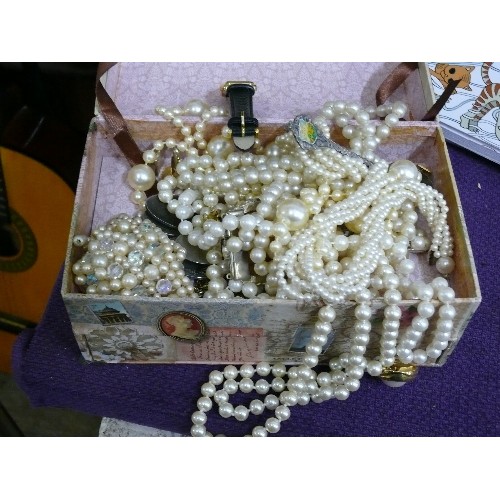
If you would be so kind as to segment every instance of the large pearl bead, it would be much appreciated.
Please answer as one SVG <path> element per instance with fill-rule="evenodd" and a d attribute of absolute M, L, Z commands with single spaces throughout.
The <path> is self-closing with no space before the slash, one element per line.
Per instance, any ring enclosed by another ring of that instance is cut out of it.
<path fill-rule="evenodd" d="M 436 268 L 441 274 L 446 275 L 452 273 L 455 267 L 455 263 L 453 259 L 449 257 L 440 257 L 436 262 Z"/>
<path fill-rule="evenodd" d="M 399 179 L 416 180 L 414 181 L 421 182 L 422 176 L 414 163 L 408 160 L 398 160 L 392 163 L 389 168 L 389 173 L 393 174 Z"/>
<path fill-rule="evenodd" d="M 143 164 L 137 164 L 130 169 L 127 175 L 127 180 L 130 186 L 134 189 L 138 191 L 145 191 L 149 189 L 154 185 L 155 181 L 155 173 L 152 168 L 147 165 Z"/>
<path fill-rule="evenodd" d="M 207 152 L 210 156 L 214 157 L 225 158 L 233 151 L 233 147 L 231 142 L 227 139 L 221 136 L 215 136 L 208 142 L 207 147 Z"/>
<path fill-rule="evenodd" d="M 186 115 L 199 116 L 208 108 L 208 105 L 202 101 L 194 99 L 194 100 L 189 101 L 186 106 L 185 111 Z"/>
<path fill-rule="evenodd" d="M 306 204 L 299 199 L 290 198 L 283 201 L 278 205 L 276 212 L 276 217 L 277 221 L 282 223 L 290 230 L 295 231 L 305 227 L 309 219 L 310 213 Z"/>

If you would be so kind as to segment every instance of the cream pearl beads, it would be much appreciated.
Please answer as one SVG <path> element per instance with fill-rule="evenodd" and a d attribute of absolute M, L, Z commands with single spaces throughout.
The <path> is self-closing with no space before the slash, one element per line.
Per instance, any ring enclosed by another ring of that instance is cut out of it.
<path fill-rule="evenodd" d="M 330 149 L 301 150 L 290 132 L 278 137 L 259 154 L 235 152 L 229 140 L 230 132 L 225 126 L 220 134 L 207 142 L 204 136 L 206 122 L 213 117 L 221 116 L 224 111 L 193 100 L 183 108 L 168 109 L 159 106 L 156 111 L 180 128 L 187 142 L 155 141 L 153 150 L 145 152 L 145 160 L 154 160 L 162 147 L 179 147 L 187 153 L 177 166 L 175 176 L 167 176 L 158 182 L 159 198 L 180 221 L 178 228 L 181 234 L 188 236 L 188 242 L 206 252 L 223 244 L 227 251 L 234 254 L 244 251 L 248 253 L 256 275 L 266 279 L 266 291 L 260 294 L 264 298 L 277 294 L 276 264 L 286 250 L 294 233 L 307 226 L 314 217 L 355 193 L 359 186 L 366 183 L 368 169 L 362 160 L 340 154 Z M 357 104 L 334 101 L 325 104 L 320 114 L 313 121 L 325 134 L 330 135 L 332 123 L 342 127 L 344 136 L 350 139 L 351 148 L 372 161 L 378 162 L 373 150 L 407 111 L 403 103 L 363 109 Z M 418 251 L 432 250 L 438 259 L 438 269 L 444 272 L 453 271 L 452 242 L 445 222 L 447 206 L 436 207 L 435 200 L 427 196 L 430 207 L 425 214 L 433 230 L 432 242 L 415 225 L 418 216 L 412 208 L 419 195 L 416 188 L 402 205 L 411 205 L 406 211 L 386 213 L 384 225 L 389 232 L 382 234 L 384 245 L 394 243 L 390 254 L 406 256 L 407 246 Z M 386 178 L 395 183 L 406 181 L 420 183 L 421 175 L 413 163 L 406 160 L 399 160 L 391 164 Z M 357 207 L 357 218 L 341 213 L 336 231 L 334 252 L 345 252 L 347 247 L 339 228 L 342 223 L 353 226 L 366 209 L 367 204 Z M 206 297 L 230 297 L 234 292 L 223 279 L 221 269 Z M 256 212 L 249 216 L 253 224 L 241 224 L 233 212 L 249 200 L 257 200 Z M 194 125 L 195 134 L 184 124 L 182 116 L 190 114 L 202 119 Z M 339 271 L 339 264 L 331 251 L 324 269 Z M 353 235 L 350 248 L 353 252 L 360 238 Z M 370 122 L 375 117 L 385 118 L 382 123 Z M 210 214 L 216 212 L 221 222 L 211 219 Z M 197 143 L 198 149 L 185 147 Z M 340 275 L 338 281 L 342 282 L 346 276 Z M 374 183 L 374 193 L 380 192 Z M 351 257 L 344 257 L 346 265 Z M 250 297 L 254 296 L 252 283 Z"/>
<path fill-rule="evenodd" d="M 282 363 L 233 366 L 211 372 L 192 417 L 192 436 L 209 436 L 207 414 L 213 407 L 223 417 L 243 422 L 252 416 L 274 411 L 250 432 L 252 436 L 261 437 L 278 432 L 294 406 L 334 399 L 345 400 L 358 389 L 365 372 L 374 377 L 397 361 L 422 365 L 436 361 L 453 339 L 454 293 L 442 276 L 427 283 L 411 281 L 415 266 L 409 251 L 431 251 L 437 259 L 436 269 L 445 275 L 454 271 L 453 244 L 446 220 L 448 209 L 441 193 L 421 183 L 421 175 L 413 162 L 401 159 L 390 164 L 374 152 L 407 110 L 402 103 L 362 109 L 360 105 L 339 101 L 328 102 L 312 122 L 329 138 L 334 127 L 339 127 L 359 159 L 328 148 L 302 151 L 290 131 L 281 134 L 271 143 L 248 154 L 235 151 L 226 126 L 213 139 L 205 136 L 207 121 L 222 116 L 224 111 L 195 100 L 182 107 L 168 109 L 159 105 L 156 112 L 175 125 L 183 139 L 156 140 L 128 180 L 141 207 L 151 180 L 152 165 L 158 161 L 162 151 L 176 148 L 183 156 L 174 174 L 162 177 L 157 184 L 159 198 L 179 220 L 178 230 L 193 245 L 207 253 L 209 286 L 204 298 L 288 299 L 321 304 L 313 331 L 299 366 L 286 367 Z M 184 252 L 152 230 L 166 251 L 159 260 L 152 245 L 154 236 L 138 236 L 139 219 L 122 220 L 109 227 L 99 228 L 87 242 L 82 235 L 74 244 L 85 245 L 88 253 L 74 266 L 75 280 L 91 293 L 106 293 L 114 275 L 122 273 L 112 293 L 132 294 L 139 286 L 157 296 L 193 296 L 192 287 L 179 273 Z M 326 351 L 335 334 L 336 306 L 352 300 L 354 320 L 344 352 L 320 367 Z M 231 278 L 223 253 L 247 253 L 254 276 L 259 282 Z M 417 313 L 403 329 L 403 311 L 399 303 L 404 299 L 415 299 Z M 381 327 L 375 336 L 372 301 L 377 298 L 383 302 Z M 254 391 L 260 396 L 245 404 L 232 405 L 229 397 L 239 391 L 248 395 Z M 125 266 L 131 253 L 133 264 L 139 258 L 137 251 L 145 258 L 140 265 Z M 110 249 L 100 248 L 116 233 Z M 186 122 L 183 116 L 195 116 L 196 124 Z M 178 288 L 174 288 L 172 270 L 176 273 Z"/>
<path fill-rule="evenodd" d="M 184 272 L 183 263 L 187 252 L 181 245 L 169 239 L 158 226 L 138 215 L 133 217 L 122 214 L 110 220 L 108 224 L 96 228 L 88 239 L 75 235 L 73 245 L 85 248 L 86 252 L 72 267 L 74 282 L 88 294 L 167 297 L 198 297 L 193 284 Z"/>

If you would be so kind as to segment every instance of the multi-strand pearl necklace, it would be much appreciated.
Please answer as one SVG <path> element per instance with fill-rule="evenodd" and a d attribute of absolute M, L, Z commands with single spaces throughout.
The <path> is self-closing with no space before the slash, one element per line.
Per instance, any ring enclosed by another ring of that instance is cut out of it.
<path fill-rule="evenodd" d="M 251 435 L 262 436 L 279 431 L 280 423 L 289 418 L 291 406 L 335 398 L 343 400 L 359 388 L 359 382 L 365 371 L 374 377 L 397 361 L 419 365 L 438 358 L 448 345 L 455 315 L 454 293 L 444 278 L 436 278 L 429 284 L 409 280 L 416 266 L 408 256 L 408 250 L 433 252 L 438 272 L 447 275 L 453 271 L 453 247 L 446 219 L 448 210 L 443 195 L 421 182 L 422 175 L 412 162 L 402 159 L 389 165 L 373 152 L 407 110 L 403 103 L 362 109 L 356 103 L 328 102 L 313 122 L 319 134 L 330 137 L 332 123 L 340 128 L 354 154 L 343 154 L 334 148 L 302 149 L 290 130 L 263 148 L 258 142 L 255 154 L 235 152 L 228 127 L 223 127 L 220 135 L 207 140 L 204 135 L 207 121 L 223 115 L 223 110 L 193 100 L 184 108 L 168 109 L 159 105 L 156 111 L 180 129 L 183 140 L 157 140 L 143 156 L 144 164 L 132 168 L 128 176 L 134 202 L 144 208 L 146 191 L 155 185 L 156 175 L 150 165 L 156 162 L 164 149 L 177 151 L 184 155 L 172 175 L 163 176 L 157 183 L 158 198 L 179 221 L 177 230 L 194 247 L 206 252 L 208 286 L 204 298 L 271 298 L 323 302 L 301 365 L 287 369 L 283 364 L 244 365 L 211 372 L 192 418 L 192 436 L 210 435 L 205 426 L 213 398 L 222 417 L 234 417 L 240 421 L 273 409 L 276 415 L 254 429 Z M 153 229 L 154 236 L 138 237 L 143 220 L 135 218 L 135 243 L 120 234 L 120 224 L 132 222 L 124 217 L 93 233 L 96 240 L 88 243 L 89 254 L 114 235 L 106 264 L 98 259 L 103 256 L 88 255 L 74 266 L 77 284 L 87 284 L 87 292 L 133 294 L 137 286 L 147 295 L 195 296 L 192 285 L 176 268 L 177 286 L 167 287 L 168 276 L 173 276 L 170 240 Z M 332 330 L 336 305 L 353 300 L 355 319 L 349 351 L 329 362 L 329 371 L 314 371 Z M 371 333 L 372 299 L 380 296 L 385 304 L 379 353 L 370 360 L 365 356 Z M 112 279 L 110 270 L 127 262 L 139 243 L 149 269 L 128 266 L 133 271 Z M 403 298 L 420 300 L 418 313 L 403 333 L 399 333 L 402 312 L 398 304 Z M 226 256 L 248 254 L 251 275 L 245 280 L 231 274 Z M 241 405 L 234 408 L 228 397 L 238 391 L 266 395 L 263 401 L 253 399 L 248 408 Z M 441 302 L 434 331 L 426 335 L 430 319 L 435 313 L 433 299 Z M 147 256 L 144 238 L 149 243 L 159 242 L 165 262 L 149 246 Z M 183 115 L 197 116 L 200 120 L 193 126 L 184 122 Z M 418 228 L 419 212 L 428 225 L 427 233 Z M 109 283 L 88 283 L 88 272 Z M 132 246 L 128 255 L 119 245 L 124 238 Z M 164 294 L 153 281 L 163 283 Z M 246 213 L 246 206 L 253 206 L 254 211 Z M 178 250 L 181 262 L 186 254 Z"/>

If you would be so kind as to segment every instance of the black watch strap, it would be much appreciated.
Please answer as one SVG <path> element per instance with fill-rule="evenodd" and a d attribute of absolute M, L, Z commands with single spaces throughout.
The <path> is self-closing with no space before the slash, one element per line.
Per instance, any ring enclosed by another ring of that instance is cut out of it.
<path fill-rule="evenodd" d="M 256 85 L 251 82 L 233 82 L 229 81 L 222 88 L 222 93 L 230 99 L 231 116 L 228 122 L 228 126 L 231 130 L 234 143 L 240 150 L 247 150 L 251 148 L 255 142 L 255 138 L 258 133 L 258 121 L 253 114 L 253 102 L 252 98 L 256 89 Z"/>

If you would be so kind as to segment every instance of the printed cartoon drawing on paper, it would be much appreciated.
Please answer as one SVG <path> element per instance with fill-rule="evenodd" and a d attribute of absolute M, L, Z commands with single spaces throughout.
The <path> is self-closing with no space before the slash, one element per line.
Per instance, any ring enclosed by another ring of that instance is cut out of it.
<path fill-rule="evenodd" d="M 442 86 L 445 88 L 450 79 L 459 80 L 457 87 L 470 91 L 472 90 L 470 86 L 471 78 L 471 73 L 475 66 L 466 66 L 454 65 L 443 63 L 436 63 L 434 69 L 430 68 L 430 73 L 440 81 Z M 457 91 L 456 89 L 453 92 L 454 95 Z"/>
<path fill-rule="evenodd" d="M 459 84 L 439 115 L 440 119 L 452 126 L 463 129 L 478 139 L 496 148 L 500 147 L 500 63 L 484 62 L 477 63 L 429 63 L 429 67 L 432 78 L 433 88 L 437 97 L 441 94 L 449 79 L 460 79 Z"/>

